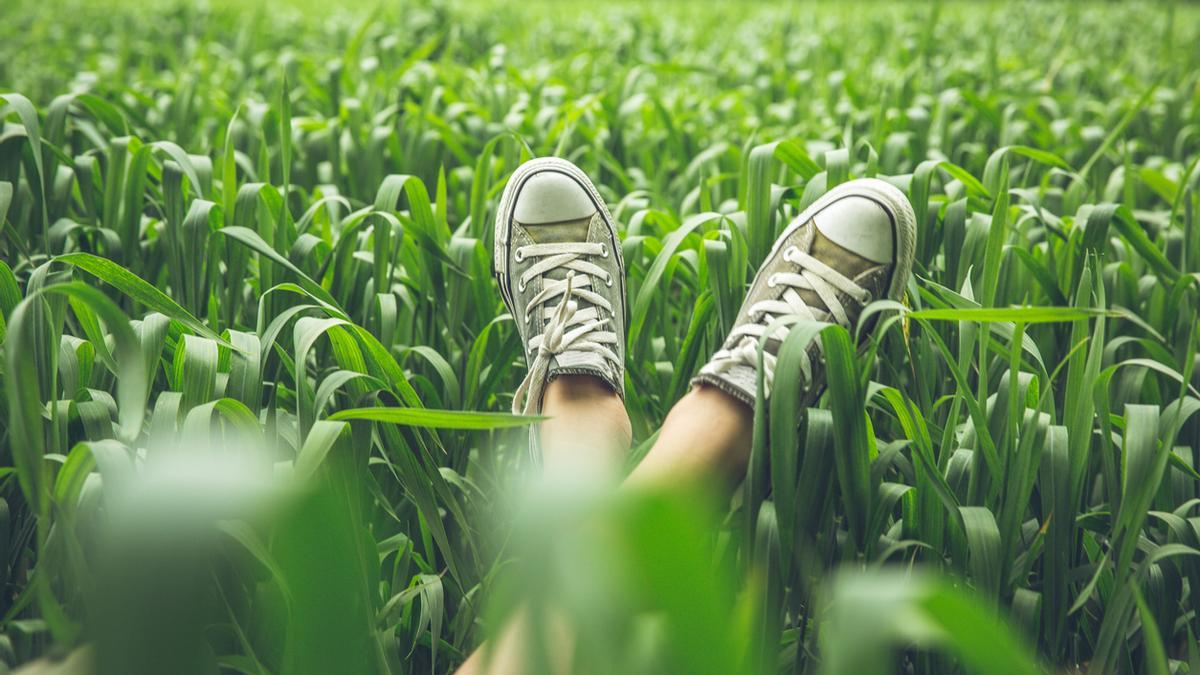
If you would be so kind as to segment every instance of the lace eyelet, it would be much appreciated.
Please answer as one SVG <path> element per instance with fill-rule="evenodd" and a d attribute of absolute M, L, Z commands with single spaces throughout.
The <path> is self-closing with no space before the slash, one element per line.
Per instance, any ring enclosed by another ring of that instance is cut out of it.
<path fill-rule="evenodd" d="M 767 284 L 768 288 L 775 288 L 777 285 L 777 274 L 773 274 L 768 277 Z"/>
<path fill-rule="evenodd" d="M 526 291 L 527 287 L 526 283 L 524 281 L 520 281 L 518 285 L 518 290 L 522 293 Z"/>
<path fill-rule="evenodd" d="M 523 262 L 525 258 L 523 251 L 523 248 L 517 248 L 514 254 L 514 260 L 517 262 Z"/>
<path fill-rule="evenodd" d="M 873 294 L 868 291 L 862 295 L 860 300 L 860 304 L 866 305 L 872 302 L 874 298 Z"/>
<path fill-rule="evenodd" d="M 601 257 L 603 258 L 607 258 L 609 254 L 608 249 L 606 245 L 602 243 L 600 246 L 601 246 Z"/>
<path fill-rule="evenodd" d="M 613 285 L 613 278 L 611 274 L 607 274 L 605 278 L 605 283 L 607 287 L 612 287 Z"/>
<path fill-rule="evenodd" d="M 794 253 L 799 253 L 799 249 L 794 246 L 789 246 L 784 250 L 783 255 L 783 259 L 788 262 L 797 262 L 793 258 Z"/>

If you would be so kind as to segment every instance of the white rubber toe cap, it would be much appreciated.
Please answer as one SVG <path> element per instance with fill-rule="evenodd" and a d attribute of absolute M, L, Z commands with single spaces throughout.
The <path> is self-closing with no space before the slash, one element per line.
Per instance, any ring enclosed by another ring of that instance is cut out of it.
<path fill-rule="evenodd" d="M 587 218 L 597 211 L 586 190 L 573 179 L 566 174 L 551 170 L 537 172 L 523 184 L 517 197 L 514 212 L 514 220 L 523 224 L 533 224 L 554 223 Z"/>
<path fill-rule="evenodd" d="M 851 195 L 838 200 L 819 212 L 814 218 L 817 229 L 827 238 L 839 246 L 866 259 L 879 264 L 888 264 L 894 261 L 894 235 L 891 217 L 878 202 L 865 197 Z"/>

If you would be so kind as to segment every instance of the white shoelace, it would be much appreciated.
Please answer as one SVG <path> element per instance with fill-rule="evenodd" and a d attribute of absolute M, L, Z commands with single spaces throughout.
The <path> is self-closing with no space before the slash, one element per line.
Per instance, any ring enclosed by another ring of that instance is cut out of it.
<path fill-rule="evenodd" d="M 864 306 L 872 300 L 871 293 L 826 264 L 791 245 L 783 252 L 783 259 L 797 266 L 799 272 L 776 272 L 768 278 L 768 286 L 773 288 L 783 284 L 786 288 L 779 300 L 763 300 L 755 303 L 748 310 L 748 321 L 734 329 L 730 337 L 731 341 L 740 338 L 731 348 L 718 350 L 701 372 L 720 375 L 739 365 L 757 368 L 759 364 L 758 344 L 772 322 L 783 316 L 796 315 L 809 320 L 819 320 L 797 291 L 806 290 L 814 292 L 826 306 L 828 315 L 839 324 L 849 327 L 850 321 L 845 308 L 837 297 L 838 291 L 842 291 Z M 770 393 L 777 357 L 764 350 L 762 355 L 765 392 Z M 806 383 L 812 381 L 812 364 L 807 355 L 800 363 Z M 786 326 L 778 326 L 767 339 L 783 340 L 790 329 Z"/>
<path fill-rule="evenodd" d="M 519 290 L 523 292 L 531 281 L 541 277 L 543 288 L 530 299 L 521 318 L 528 325 L 536 319 L 548 319 L 541 333 L 530 338 L 529 347 L 536 350 L 536 356 L 530 364 L 529 371 L 514 395 L 512 412 L 528 415 L 539 412 L 549 364 L 554 357 L 567 351 L 593 352 L 620 368 L 614 346 L 619 343 L 617 333 L 603 329 L 610 321 L 613 311 L 612 304 L 603 296 L 591 290 L 595 279 L 610 287 L 615 282 L 605 269 L 583 258 L 587 256 L 607 257 L 610 253 L 605 243 L 570 243 L 529 244 L 515 249 L 516 260 L 541 258 L 522 274 L 519 280 Z M 557 269 L 569 270 L 564 280 L 550 279 L 546 273 Z M 580 311 L 574 298 L 586 301 L 592 305 Z M 559 298 L 557 305 L 549 304 Z"/>

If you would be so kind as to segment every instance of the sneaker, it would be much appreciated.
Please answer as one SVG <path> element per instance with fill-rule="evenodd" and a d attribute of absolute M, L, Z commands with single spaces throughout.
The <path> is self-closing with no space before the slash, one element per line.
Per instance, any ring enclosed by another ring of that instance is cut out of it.
<path fill-rule="evenodd" d="M 877 298 L 898 299 L 911 272 L 915 245 L 915 214 L 903 192 L 879 179 L 861 179 L 842 184 L 821 197 L 788 225 L 773 247 L 751 285 L 728 338 L 692 382 L 712 385 L 753 407 L 755 401 L 759 363 L 758 344 L 772 322 L 785 315 L 853 327 L 865 306 Z M 825 386 L 818 342 L 809 346 L 807 363 L 801 363 L 805 378 L 802 402 L 805 407 L 813 405 Z M 791 326 L 781 326 L 766 338 L 763 351 L 764 389 L 769 396 L 777 352 Z"/>
<path fill-rule="evenodd" d="M 565 373 L 595 375 L 623 397 L 625 306 L 625 277 L 620 245 L 612 217 L 592 182 L 574 164 L 558 158 L 539 158 L 526 162 L 515 170 L 503 192 L 496 220 L 494 247 L 495 270 L 501 293 L 522 337 L 530 370 L 514 396 L 513 412 L 534 415 L 540 410 L 543 389 L 550 380 Z"/>

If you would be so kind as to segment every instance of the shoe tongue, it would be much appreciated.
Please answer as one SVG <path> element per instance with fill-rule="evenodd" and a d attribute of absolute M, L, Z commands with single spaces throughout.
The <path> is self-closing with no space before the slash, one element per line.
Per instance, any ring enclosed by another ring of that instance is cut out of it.
<path fill-rule="evenodd" d="M 530 238 L 536 243 L 559 243 L 588 242 L 592 215 L 582 218 L 550 223 L 518 223 Z"/>
<path fill-rule="evenodd" d="M 879 264 L 839 245 L 825 235 L 818 222 L 813 234 L 810 255 L 838 271 L 849 279 L 853 279 L 864 272 Z M 815 292 L 810 290 L 797 290 L 798 294 L 809 307 L 822 313 L 827 313 L 827 306 Z"/>
<path fill-rule="evenodd" d="M 595 212 L 591 216 L 565 221 L 549 223 L 516 223 L 531 240 L 538 244 L 590 242 L 591 227 Z M 543 273 L 544 278 L 559 281 L 566 279 L 571 270 L 561 267 L 555 267 Z M 590 307 L 591 303 L 577 296 L 573 296 L 580 309 Z M 579 286 L 586 276 L 576 272 L 574 285 Z M 549 306 L 554 307 L 561 301 L 561 296 L 550 302 Z"/>
<path fill-rule="evenodd" d="M 864 272 L 882 263 L 871 259 L 841 245 L 823 232 L 819 225 L 814 233 L 810 255 L 819 260 L 840 273 L 848 279 L 853 279 Z"/>

